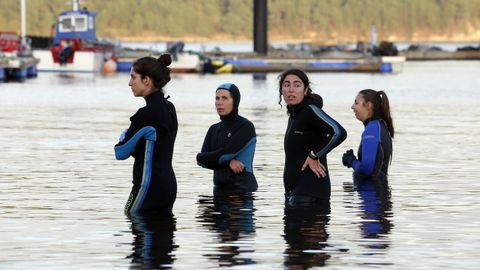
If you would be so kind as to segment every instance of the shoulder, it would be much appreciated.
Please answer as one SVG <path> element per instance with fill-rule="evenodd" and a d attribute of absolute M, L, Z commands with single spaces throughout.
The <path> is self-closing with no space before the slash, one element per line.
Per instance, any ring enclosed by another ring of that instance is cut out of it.
<path fill-rule="evenodd" d="M 213 124 L 209 127 L 208 132 L 209 130 L 209 132 L 213 130 L 218 129 L 220 126 L 221 122 L 218 122 Z"/>
<path fill-rule="evenodd" d="M 310 109 L 306 110 L 310 113 L 309 114 L 324 121 L 330 120 L 331 118 L 322 108 L 315 104 L 309 104 L 308 107 Z"/>
<path fill-rule="evenodd" d="M 364 139 L 379 137 L 380 133 L 380 125 L 381 125 L 379 120 L 373 120 L 369 122 L 368 122 L 363 133 L 364 137 Z"/>
<path fill-rule="evenodd" d="M 137 110 L 135 114 L 130 117 L 131 122 L 132 121 L 136 119 L 143 118 L 147 116 L 148 116 L 149 112 L 148 108 L 146 106 L 144 107 L 143 107 Z"/>
<path fill-rule="evenodd" d="M 373 120 L 372 120 L 368 122 L 365 128 L 365 130 L 373 131 L 374 130 L 378 130 L 380 129 L 381 121 L 377 119 Z"/>
<path fill-rule="evenodd" d="M 175 109 L 175 107 L 173 103 L 167 99 L 165 99 L 165 102 L 168 107 Z"/>
<path fill-rule="evenodd" d="M 320 113 L 318 112 L 323 112 L 322 108 L 316 104 L 312 103 L 308 105 L 308 108 L 310 108 L 310 110 L 317 113 L 317 112 Z"/>
<path fill-rule="evenodd" d="M 239 117 L 239 125 L 242 127 L 255 129 L 255 127 L 253 123 L 251 121 L 244 117 L 240 116 Z"/>

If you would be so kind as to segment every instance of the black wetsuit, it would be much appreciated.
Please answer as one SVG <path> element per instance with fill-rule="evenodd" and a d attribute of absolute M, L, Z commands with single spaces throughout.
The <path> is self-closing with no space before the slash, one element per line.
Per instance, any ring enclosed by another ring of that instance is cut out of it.
<path fill-rule="evenodd" d="M 176 198 L 177 187 L 176 179 L 172 165 L 172 157 L 178 126 L 176 111 L 174 105 L 165 98 L 162 92 L 156 91 L 145 98 L 146 102 L 146 106 L 140 109 L 130 118 L 131 124 L 125 135 L 115 147 L 115 154 L 117 159 L 125 159 L 132 155 L 135 160 L 133 168 L 133 187 L 129 198 L 125 207 L 125 214 L 130 215 L 141 212 L 153 211 L 170 213 Z"/>
<path fill-rule="evenodd" d="M 293 106 L 287 106 L 289 117 L 287 129 L 284 141 L 285 156 L 284 179 L 284 184 L 286 200 L 291 203 L 296 200 L 315 203 L 325 203 L 321 201 L 329 200 L 331 191 L 327 162 L 327 154 L 333 149 L 346 139 L 346 130 L 322 110 L 322 104 L 314 100 L 310 97 L 306 96 L 302 102 Z M 324 177 L 318 178 L 308 166 L 304 171 L 300 171 L 311 150 L 318 157 L 320 162 L 325 166 L 327 175 Z"/>
<path fill-rule="evenodd" d="M 214 175 L 213 180 L 216 189 L 225 190 L 233 190 L 249 192 L 257 190 L 257 182 L 253 173 L 253 161 L 256 143 L 256 135 L 254 125 L 247 119 L 234 113 L 230 113 L 227 117 L 222 117 L 222 121 L 211 126 L 206 135 L 201 151 L 197 156 L 197 161 L 200 166 L 214 170 Z M 241 161 L 245 166 L 245 170 L 239 174 L 235 174 L 229 167 L 229 162 L 233 159 Z"/>

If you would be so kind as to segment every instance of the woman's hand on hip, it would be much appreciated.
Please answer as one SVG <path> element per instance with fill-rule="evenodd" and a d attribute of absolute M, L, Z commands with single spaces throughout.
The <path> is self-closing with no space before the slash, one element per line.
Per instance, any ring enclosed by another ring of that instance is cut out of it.
<path fill-rule="evenodd" d="M 321 163 L 319 159 L 313 159 L 309 157 L 307 157 L 303 165 L 301 170 L 304 171 L 306 168 L 308 166 L 318 178 L 325 177 L 326 175 L 326 169 L 324 165 L 322 164 Z"/>

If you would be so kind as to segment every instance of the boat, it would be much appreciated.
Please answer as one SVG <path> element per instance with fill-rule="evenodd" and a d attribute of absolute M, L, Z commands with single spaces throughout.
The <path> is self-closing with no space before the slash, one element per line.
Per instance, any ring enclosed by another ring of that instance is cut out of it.
<path fill-rule="evenodd" d="M 283 55 L 253 56 L 238 54 L 233 57 L 212 58 L 210 62 L 204 66 L 204 70 L 208 73 L 220 74 L 225 73 L 258 73 L 281 72 L 289 68 L 298 68 L 308 72 L 353 72 L 376 73 L 397 73 L 402 71 L 405 57 L 401 56 L 364 56 L 354 57 L 351 55 L 348 57 L 342 57 L 329 55 L 319 56 L 298 56 L 290 57 Z"/>
<path fill-rule="evenodd" d="M 435 46 L 419 45 L 411 45 L 405 50 L 398 53 L 405 57 L 406 57 L 407 61 L 421 61 L 444 60 L 480 60 L 480 45 L 477 47 L 470 46 L 458 48 L 454 51 L 447 51 L 443 50 L 439 47 Z"/>
<path fill-rule="evenodd" d="M 113 42 L 102 41 L 97 38 L 95 21 L 97 12 L 84 9 L 79 9 L 79 0 L 72 0 L 73 7 L 72 10 L 61 12 L 55 25 L 55 33 L 50 48 L 46 50 L 38 49 L 33 51 L 33 55 L 41 60 L 38 66 L 38 71 L 65 72 L 114 72 L 116 69 L 115 58 L 114 58 L 116 46 Z"/>
<path fill-rule="evenodd" d="M 32 78 L 37 76 L 37 64 L 39 63 L 39 59 L 37 59 L 33 56 L 27 42 L 22 42 L 22 38 L 14 32 L 0 32 L 0 81 L 23 81 L 28 78 Z"/>
<path fill-rule="evenodd" d="M 273 72 L 278 73 L 290 68 L 298 68 L 308 72 L 352 72 L 375 73 L 398 73 L 403 71 L 403 65 L 407 58 L 398 55 L 398 51 L 393 43 L 382 41 L 379 46 L 367 45 L 362 42 L 358 42 L 356 48 L 352 48 L 348 46 L 335 45 L 325 46 L 316 46 L 307 43 L 303 43 L 296 46 L 289 45 L 285 48 L 272 48 L 267 55 L 262 55 L 252 52 L 211 52 L 214 54 L 206 54 L 211 60 L 204 65 L 204 72 L 217 74 L 228 73 L 266 73 Z"/>
<path fill-rule="evenodd" d="M 204 63 L 206 57 L 197 52 L 191 51 L 183 51 L 184 44 L 181 40 L 167 44 L 167 50 L 163 53 L 168 53 L 172 56 L 173 60 L 169 67 L 172 73 L 198 73 L 202 72 Z M 140 49 L 121 48 L 123 49 L 118 50 L 116 55 L 117 67 L 117 72 L 130 72 L 133 62 L 137 59 L 146 56 L 150 56 L 158 58 L 162 52 Z"/>

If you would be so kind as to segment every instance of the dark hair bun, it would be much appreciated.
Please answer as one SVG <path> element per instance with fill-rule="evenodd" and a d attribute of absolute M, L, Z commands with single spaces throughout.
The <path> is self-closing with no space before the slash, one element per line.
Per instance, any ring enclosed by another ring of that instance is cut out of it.
<path fill-rule="evenodd" d="M 162 54 L 158 59 L 158 60 L 163 66 L 168 67 L 172 62 L 172 56 L 171 58 L 170 54 Z"/>

